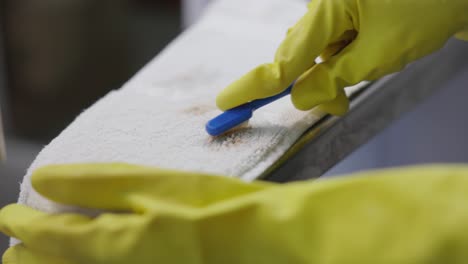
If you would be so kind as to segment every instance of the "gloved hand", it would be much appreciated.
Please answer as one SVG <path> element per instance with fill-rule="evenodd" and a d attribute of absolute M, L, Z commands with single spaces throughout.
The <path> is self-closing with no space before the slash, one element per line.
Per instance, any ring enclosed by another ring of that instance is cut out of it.
<path fill-rule="evenodd" d="M 365 173 L 357 176 L 280 185 L 257 182 L 249 184 L 228 178 L 174 172 L 120 164 L 103 165 L 87 165 L 53 166 L 38 170 L 33 176 L 32 183 L 41 194 L 57 202 L 112 211 L 93 218 L 75 214 L 46 214 L 21 205 L 10 205 L 0 211 L 0 231 L 20 240 L 24 243 L 7 250 L 3 259 L 5 264 L 16 264 L 175 263 L 237 263 L 273 263 L 468 263 L 468 250 L 468 167 L 437 167 L 415 168 Z"/>
<path fill-rule="evenodd" d="M 273 185 L 265 183 L 246 184 L 236 180 L 223 177 L 186 173 L 122 164 L 78 164 L 45 167 L 34 172 L 31 179 L 33 187 L 40 193 L 51 200 L 66 204 L 116 212 L 103 214 L 96 218 L 92 218 L 76 214 L 52 215 L 40 212 L 22 205 L 10 205 L 0 211 L 0 231 L 12 237 L 19 238 L 24 244 L 9 249 L 3 256 L 3 264 L 57 264 L 74 263 L 78 264 L 109 263 L 203 263 L 203 254 L 204 249 L 200 248 L 201 228 L 209 228 L 210 216 L 221 213 L 219 217 L 224 217 L 221 211 L 239 211 L 245 202 L 241 202 L 232 206 L 216 206 L 240 196 L 245 197 Z"/>
<path fill-rule="evenodd" d="M 320 104 L 322 109 L 331 114 L 342 115 L 348 110 L 348 100 L 343 89 L 364 80 L 374 80 L 387 74 L 401 70 L 406 64 L 440 49 L 451 36 L 468 28 L 468 0 L 387 0 L 383 1 L 369 0 L 313 0 L 309 5 L 308 13 L 292 28 L 278 50 L 273 63 L 261 65 L 230 85 L 218 95 L 217 104 L 222 111 L 256 99 L 272 96 L 285 90 L 294 80 L 298 79 L 291 93 L 292 102 L 299 110 L 308 110 Z M 326 63 L 315 64 L 315 60 L 321 53 Z M 468 33 L 458 34 L 468 40 Z"/>

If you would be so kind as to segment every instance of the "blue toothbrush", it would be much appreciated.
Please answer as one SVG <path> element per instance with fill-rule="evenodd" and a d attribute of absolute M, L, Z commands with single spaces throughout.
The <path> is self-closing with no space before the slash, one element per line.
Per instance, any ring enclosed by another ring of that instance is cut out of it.
<path fill-rule="evenodd" d="M 274 96 L 262 99 L 255 100 L 226 111 L 208 122 L 206 125 L 206 131 L 212 136 L 218 136 L 236 127 L 249 120 L 253 116 L 253 112 L 258 109 L 275 101 L 291 93 L 292 88 L 294 84 L 291 84 L 286 90 L 281 93 Z"/>

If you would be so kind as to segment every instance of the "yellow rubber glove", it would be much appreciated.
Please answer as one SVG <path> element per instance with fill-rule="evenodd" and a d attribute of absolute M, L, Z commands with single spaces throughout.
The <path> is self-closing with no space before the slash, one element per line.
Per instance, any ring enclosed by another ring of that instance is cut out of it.
<path fill-rule="evenodd" d="M 350 177 L 278 185 L 258 182 L 250 184 L 223 177 L 181 173 L 121 164 L 51 166 L 37 171 L 32 178 L 34 187 L 43 195 L 57 202 L 113 211 L 94 218 L 76 214 L 46 214 L 21 205 L 10 205 L 0 211 L 0 231 L 20 240 L 24 243 L 7 250 L 3 259 L 5 264 L 17 264 L 178 263 L 203 264 L 236 263 L 275 264 L 328 263 L 468 263 L 468 166 L 425 167 L 364 173 Z"/>
<path fill-rule="evenodd" d="M 273 185 L 265 183 L 246 184 L 237 180 L 224 177 L 186 173 L 122 164 L 78 164 L 45 167 L 34 172 L 32 176 L 32 185 L 40 193 L 50 199 L 61 203 L 116 212 L 103 214 L 96 218 L 75 214 L 51 215 L 34 210 L 23 205 L 12 204 L 0 210 L 0 231 L 9 236 L 19 238 L 24 244 L 9 249 L 3 256 L 3 263 L 7 264 L 51 264 L 74 263 L 78 264 L 109 263 L 205 263 L 204 249 L 200 248 L 201 244 L 201 228 L 208 228 L 209 223 L 218 213 L 220 217 L 225 217 L 222 212 L 231 210 L 238 211 L 235 207 L 243 207 L 244 202 L 226 207 L 228 201 L 238 197 L 242 198 Z M 218 208 L 217 204 L 226 204 Z"/>
<path fill-rule="evenodd" d="M 336 115 L 344 114 L 348 108 L 348 100 L 343 89 L 364 80 L 374 80 L 387 74 L 401 70 L 406 64 L 440 49 L 449 38 L 458 32 L 460 37 L 468 37 L 460 32 L 468 28 L 468 0 L 313 0 L 309 5 L 309 11 L 290 31 L 278 50 L 273 63 L 261 65 L 230 85 L 218 95 L 217 104 L 221 110 L 226 110 L 255 99 L 263 98 L 275 95 L 286 89 L 294 80 L 299 79 L 291 93 L 292 103 L 300 110 L 308 110 L 320 104 L 323 110 Z M 327 62 L 315 65 L 315 60 L 322 53 Z"/>

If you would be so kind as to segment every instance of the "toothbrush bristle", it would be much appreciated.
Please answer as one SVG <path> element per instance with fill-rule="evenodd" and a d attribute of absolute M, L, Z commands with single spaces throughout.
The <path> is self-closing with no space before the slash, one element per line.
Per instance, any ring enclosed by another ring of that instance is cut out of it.
<path fill-rule="evenodd" d="M 239 132 L 239 131 L 247 128 L 249 124 L 249 120 L 248 120 L 244 122 L 218 135 L 214 136 L 215 137 L 221 137 L 232 133 Z"/>

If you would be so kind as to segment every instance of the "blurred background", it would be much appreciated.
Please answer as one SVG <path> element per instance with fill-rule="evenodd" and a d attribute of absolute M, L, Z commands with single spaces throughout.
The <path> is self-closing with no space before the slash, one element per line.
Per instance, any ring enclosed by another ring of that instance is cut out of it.
<path fill-rule="evenodd" d="M 29 165 L 43 146 L 60 133 L 77 115 L 110 90 L 118 88 L 185 28 L 195 21 L 209 0 L 44 0 L 0 0 L 0 107 L 5 126 L 8 161 L 0 165 L 0 207 L 16 201 L 20 183 Z M 468 96 L 468 68 L 447 86 L 413 111 L 405 116 L 332 169 L 327 175 L 346 173 L 364 169 L 434 162 L 468 162 L 468 144 L 464 138 L 468 133 L 468 124 L 464 115 L 468 110 L 465 100 Z M 7 238 L 0 235 L 0 255 L 7 246 Z"/>
<path fill-rule="evenodd" d="M 191 13 L 183 17 L 182 2 L 172 0 L 0 0 L 0 107 L 5 127 L 8 158 L 7 162 L 0 165 L 0 207 L 16 201 L 19 189 L 19 184 L 29 165 L 43 146 L 60 133 L 77 115 L 110 90 L 118 88 L 183 30 L 184 24 L 195 19 L 195 9 L 191 8 Z M 0 235 L 0 253 L 7 247 L 7 238 Z"/>

